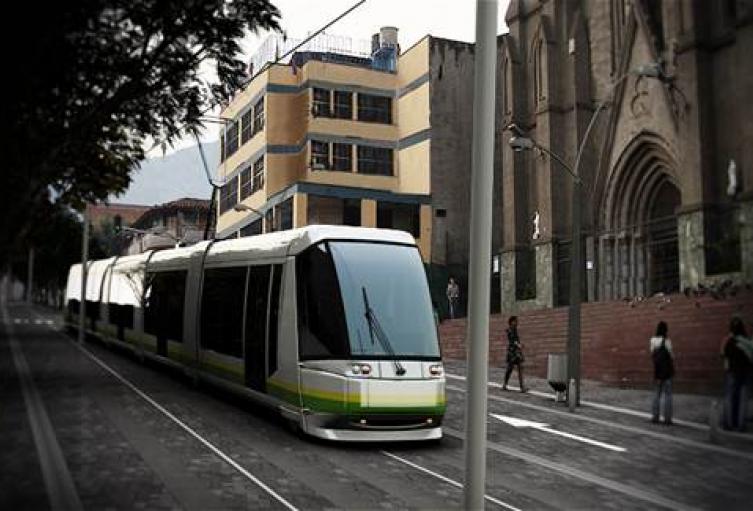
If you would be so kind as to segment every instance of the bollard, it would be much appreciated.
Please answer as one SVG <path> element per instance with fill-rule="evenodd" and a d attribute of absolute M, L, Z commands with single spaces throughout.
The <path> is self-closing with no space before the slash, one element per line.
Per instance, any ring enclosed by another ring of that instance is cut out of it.
<path fill-rule="evenodd" d="M 720 443 L 720 438 L 718 429 L 720 416 L 719 409 L 719 405 L 718 400 L 715 399 L 711 401 L 709 416 L 709 441 L 712 443 Z"/>
<path fill-rule="evenodd" d="M 570 412 L 574 412 L 576 407 L 577 399 L 576 392 L 577 394 L 576 386 L 576 382 L 574 378 L 571 378 L 569 382 L 568 389 L 568 404 Z"/>

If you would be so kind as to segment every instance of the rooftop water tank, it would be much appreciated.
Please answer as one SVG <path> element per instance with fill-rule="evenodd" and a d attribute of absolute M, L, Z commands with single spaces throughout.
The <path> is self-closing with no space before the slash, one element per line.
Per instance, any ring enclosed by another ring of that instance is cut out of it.
<path fill-rule="evenodd" d="M 383 47 L 387 47 L 398 48 L 398 27 L 385 26 L 380 28 L 380 45 Z"/>

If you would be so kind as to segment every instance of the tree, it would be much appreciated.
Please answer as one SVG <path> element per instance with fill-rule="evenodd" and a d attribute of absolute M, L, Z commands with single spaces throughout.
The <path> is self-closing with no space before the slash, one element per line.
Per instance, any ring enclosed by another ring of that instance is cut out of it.
<path fill-rule="evenodd" d="M 0 246 L 6 247 L 29 238 L 34 227 L 29 212 L 51 201 L 81 209 L 84 203 L 103 200 L 128 188 L 131 172 L 144 157 L 144 145 L 153 140 L 169 145 L 186 133 L 194 133 L 202 128 L 201 116 L 207 109 L 229 99 L 246 78 L 245 65 L 239 58 L 239 43 L 246 30 L 278 29 L 278 10 L 266 0 L 81 0 L 73 2 L 55 2 L 41 6 L 33 2 L 17 2 L 15 16 L 8 14 L 3 18 L 14 25 L 5 29 L 7 55 L 5 75 L 12 78 L 5 82 L 8 92 L 2 107 L 10 128 L 0 185 L 5 197 L 0 202 Z M 199 71 L 204 63 L 213 63 L 220 83 L 209 83 Z"/>
<path fill-rule="evenodd" d="M 55 296 L 65 289 L 69 267 L 81 261 L 82 223 L 78 215 L 67 207 L 60 204 L 47 203 L 34 211 L 34 220 L 37 227 L 28 234 L 28 243 L 35 247 L 34 270 L 34 288 L 37 294 L 47 292 Z M 18 252 L 15 256 L 11 269 L 16 279 L 21 282 L 26 282 L 28 258 L 26 252 Z M 90 239 L 90 253 L 97 258 L 104 256 L 94 240 Z"/>

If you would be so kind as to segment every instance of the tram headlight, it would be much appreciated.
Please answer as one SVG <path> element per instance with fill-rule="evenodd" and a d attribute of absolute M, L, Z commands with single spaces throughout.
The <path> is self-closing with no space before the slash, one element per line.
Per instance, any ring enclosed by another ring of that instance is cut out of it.
<path fill-rule="evenodd" d="M 352 372 L 357 375 L 359 374 L 362 375 L 367 376 L 371 374 L 372 369 L 370 365 L 368 364 L 363 363 L 361 364 L 353 364 L 352 368 Z"/>
<path fill-rule="evenodd" d="M 429 372 L 431 376 L 433 376 L 437 377 L 442 375 L 443 370 L 442 365 L 438 364 L 434 364 L 436 365 L 431 365 L 429 368 Z"/>

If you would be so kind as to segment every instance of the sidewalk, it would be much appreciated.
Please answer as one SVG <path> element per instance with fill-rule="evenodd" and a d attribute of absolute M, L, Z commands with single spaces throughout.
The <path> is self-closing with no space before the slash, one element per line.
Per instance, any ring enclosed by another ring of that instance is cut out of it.
<path fill-rule="evenodd" d="M 649 415 L 654 394 L 653 390 L 641 389 L 619 388 L 589 380 L 581 380 L 581 399 L 584 404 L 591 403 L 626 409 L 636 413 Z M 691 422 L 708 429 L 710 409 L 713 399 L 718 400 L 721 407 L 722 394 L 714 396 L 708 395 L 675 393 L 673 395 L 673 415 L 676 420 Z M 545 379 L 524 374 L 525 384 L 534 394 L 540 393 L 550 396 L 554 400 L 554 391 Z M 448 378 L 448 384 L 457 383 L 451 376 L 466 376 L 466 361 L 450 360 L 443 361 Z M 501 385 L 504 379 L 505 367 L 489 367 L 489 376 L 490 390 L 496 392 L 503 392 L 496 384 Z M 508 387 L 517 390 L 518 386 L 518 375 L 516 369 L 511 376 Z M 753 438 L 753 425 L 752 423 L 746 436 Z M 748 407 L 750 422 L 753 409 L 753 402 Z M 515 391 L 509 390 L 514 395 L 519 393 Z"/>

